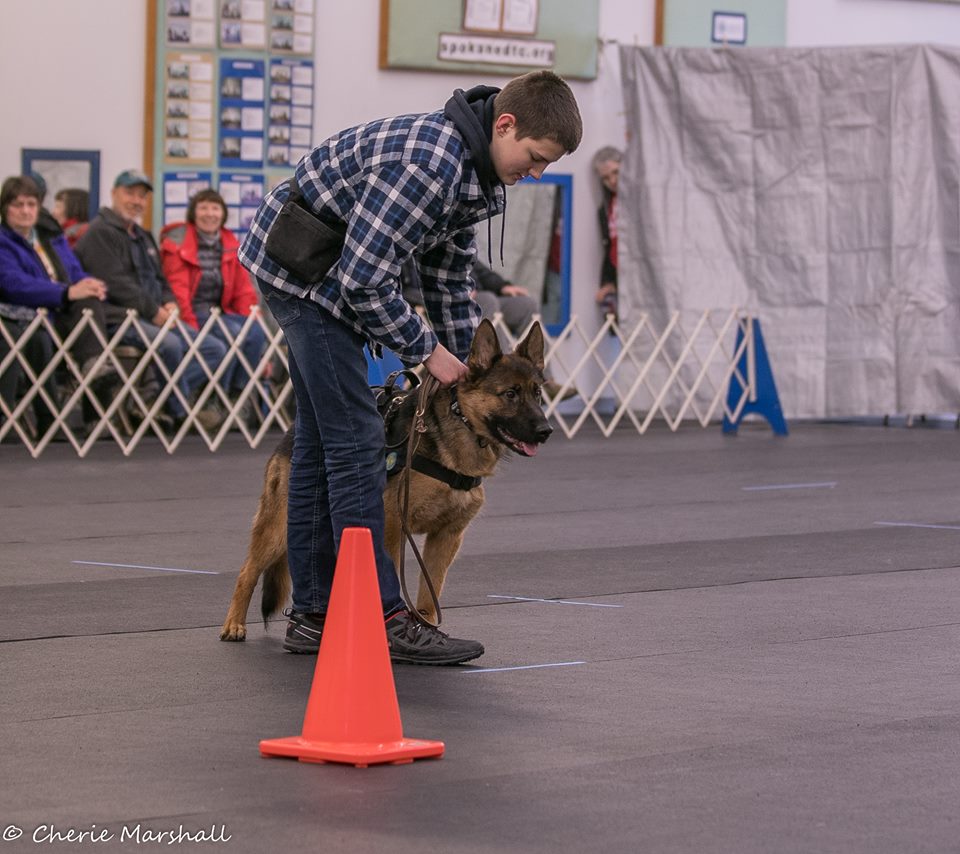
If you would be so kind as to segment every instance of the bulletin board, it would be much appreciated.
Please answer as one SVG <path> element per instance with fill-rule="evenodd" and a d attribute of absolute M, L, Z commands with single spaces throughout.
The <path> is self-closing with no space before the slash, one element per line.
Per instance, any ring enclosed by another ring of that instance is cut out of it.
<path fill-rule="evenodd" d="M 513 76 L 539 69 L 547 69 L 567 78 L 594 79 L 597 73 L 598 39 L 598 0 L 424 0 L 381 0 L 379 65 L 385 69 L 413 69 L 462 73 L 466 71 Z"/>
<path fill-rule="evenodd" d="M 213 186 L 225 199 L 228 211 L 227 227 L 243 236 L 263 196 L 272 187 L 289 177 L 297 162 L 310 150 L 314 108 L 314 53 L 317 0 L 148 0 L 144 164 L 155 185 L 149 226 L 159 231 L 164 225 L 184 220 L 189 198 L 200 189 Z"/>
<path fill-rule="evenodd" d="M 786 42 L 786 0 L 656 0 L 655 23 L 655 45 L 695 47 L 774 46 L 783 46 Z"/>

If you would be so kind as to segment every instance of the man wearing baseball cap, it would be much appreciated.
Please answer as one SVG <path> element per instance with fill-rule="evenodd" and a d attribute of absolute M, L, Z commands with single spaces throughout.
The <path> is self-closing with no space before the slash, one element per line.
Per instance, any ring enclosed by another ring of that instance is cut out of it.
<path fill-rule="evenodd" d="M 177 307 L 174 295 L 162 271 L 159 249 L 151 233 L 139 225 L 153 187 L 148 175 L 138 169 L 127 169 L 116 176 L 111 194 L 112 207 L 102 207 L 74 249 L 85 270 L 107 282 L 106 320 L 111 334 L 125 320 L 127 311 L 132 308 L 138 313 L 140 328 L 151 341 L 158 337 L 160 329 Z M 189 345 L 185 333 L 173 326 L 162 339 L 157 352 L 169 371 L 174 372 L 182 360 Z M 206 374 L 196 361 L 192 361 L 181 377 L 181 388 L 188 400 L 197 395 L 206 379 Z M 226 345 L 212 336 L 206 336 L 199 346 L 199 354 L 213 372 L 226 354 Z M 207 431 L 216 430 L 223 418 L 212 397 L 197 415 L 197 420 Z M 178 421 L 185 418 L 186 412 L 176 395 L 171 395 L 167 401 L 171 415 Z M 143 338 L 133 326 L 121 338 L 122 343 L 144 348 Z"/>

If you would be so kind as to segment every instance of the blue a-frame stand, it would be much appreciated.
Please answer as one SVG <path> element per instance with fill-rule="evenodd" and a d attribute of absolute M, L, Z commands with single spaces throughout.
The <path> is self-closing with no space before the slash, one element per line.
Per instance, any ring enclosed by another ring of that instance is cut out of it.
<path fill-rule="evenodd" d="M 745 415 L 755 413 L 764 417 L 769 423 L 776 435 L 788 435 L 788 428 L 781 407 L 777 390 L 766 349 L 759 320 L 753 318 L 751 322 L 753 331 L 753 353 L 756 388 L 756 399 L 746 401 L 735 422 L 724 416 L 722 429 L 724 433 L 735 433 Z M 731 376 L 727 399 L 727 409 L 733 412 L 744 393 L 744 387 L 738 376 L 749 377 L 749 353 L 747 347 L 739 358 L 736 372 Z M 744 336 L 744 329 L 742 323 L 738 328 L 735 351 L 740 349 Z"/>

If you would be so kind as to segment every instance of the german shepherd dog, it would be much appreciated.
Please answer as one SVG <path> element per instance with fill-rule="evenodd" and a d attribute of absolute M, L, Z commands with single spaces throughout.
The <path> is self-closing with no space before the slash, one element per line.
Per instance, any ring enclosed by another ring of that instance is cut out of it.
<path fill-rule="evenodd" d="M 415 456 L 427 461 L 410 469 L 408 531 L 425 535 L 422 552 L 424 564 L 438 598 L 450 566 L 460 548 L 465 531 L 485 502 L 481 479 L 492 475 L 507 450 L 522 456 L 533 456 L 552 431 L 541 407 L 544 360 L 544 337 L 538 322 L 510 354 L 503 354 L 493 324 L 483 319 L 477 329 L 467 362 L 468 376 L 453 389 L 440 388 L 431 399 L 422 420 L 426 431 L 420 435 Z M 285 604 L 290 592 L 286 548 L 287 491 L 293 440 L 292 427 L 267 462 L 263 489 L 253 523 L 248 554 L 239 575 L 220 638 L 225 641 L 244 641 L 246 634 L 246 616 L 257 581 L 263 575 L 262 611 L 265 622 Z M 386 549 L 398 567 L 404 542 L 399 506 L 404 477 L 389 477 L 384 493 Z M 418 395 L 406 394 L 394 419 L 388 419 L 388 442 L 393 448 L 392 435 L 405 436 L 411 428 Z M 438 616 L 426 584 L 421 580 L 416 606 L 425 619 L 435 623 Z"/>

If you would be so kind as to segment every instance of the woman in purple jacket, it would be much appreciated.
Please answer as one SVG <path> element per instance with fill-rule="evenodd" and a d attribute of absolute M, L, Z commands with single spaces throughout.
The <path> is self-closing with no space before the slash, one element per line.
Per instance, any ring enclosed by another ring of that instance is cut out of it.
<path fill-rule="evenodd" d="M 86 274 L 61 232 L 55 232 L 39 223 L 41 192 L 33 180 L 25 175 L 7 178 L 0 189 L 0 321 L 16 340 L 36 314 L 36 309 L 42 307 L 51 310 L 58 334 L 65 337 L 81 318 L 84 309 L 92 310 L 94 323 L 106 337 L 103 303 L 106 297 L 106 287 L 103 282 Z M 96 359 L 103 349 L 95 333 L 88 326 L 71 346 L 71 353 L 85 376 L 89 374 Z M 34 338 L 24 350 L 32 369 L 39 374 L 52 357 L 53 349 L 48 336 L 42 330 L 34 333 Z M 9 406 L 13 397 L 19 371 L 9 369 L 0 379 L 0 392 Z M 106 362 L 93 377 L 98 387 L 116 380 L 116 370 Z M 35 409 L 41 430 L 50 416 L 44 405 Z M 0 349 L 6 351 L 10 347 L 0 335 Z"/>

